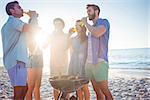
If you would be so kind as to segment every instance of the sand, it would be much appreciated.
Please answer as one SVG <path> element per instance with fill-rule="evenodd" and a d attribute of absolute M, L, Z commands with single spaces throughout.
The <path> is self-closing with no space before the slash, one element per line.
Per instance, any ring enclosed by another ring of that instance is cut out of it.
<path fill-rule="evenodd" d="M 109 72 L 109 88 L 114 98 L 114 100 L 150 100 L 150 70 L 134 69 L 110 69 Z M 13 94 L 13 89 L 10 83 L 10 81 L 8 77 L 7 72 L 3 67 L 0 67 L 0 100 L 12 100 L 9 98 L 12 98 Z M 52 89 L 52 88 L 48 80 L 49 78 L 49 73 L 43 73 L 41 89 L 41 99 L 44 100 L 53 100 Z M 91 83 L 89 83 L 89 87 L 91 96 L 91 100 L 96 100 L 95 94 L 92 88 Z"/>

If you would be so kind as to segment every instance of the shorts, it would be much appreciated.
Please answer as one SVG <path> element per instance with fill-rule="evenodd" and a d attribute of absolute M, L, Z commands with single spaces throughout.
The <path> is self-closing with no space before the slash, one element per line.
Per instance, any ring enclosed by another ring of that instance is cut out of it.
<path fill-rule="evenodd" d="M 24 63 L 18 62 L 20 63 L 18 63 L 13 67 L 9 69 L 8 68 L 8 73 L 11 83 L 12 86 L 27 86 L 27 68 L 26 68 Z"/>
<path fill-rule="evenodd" d="M 103 61 L 100 61 L 102 62 L 97 62 L 99 63 L 95 64 L 86 63 L 85 68 L 86 77 L 90 78 L 88 79 L 91 80 L 96 80 L 94 81 L 99 82 L 104 80 L 108 80 L 108 70 L 109 66 L 107 62 Z"/>
<path fill-rule="evenodd" d="M 38 67 L 43 67 L 43 56 L 41 55 L 33 55 L 29 57 L 29 68 L 38 68 L 36 67 L 40 68 Z"/>

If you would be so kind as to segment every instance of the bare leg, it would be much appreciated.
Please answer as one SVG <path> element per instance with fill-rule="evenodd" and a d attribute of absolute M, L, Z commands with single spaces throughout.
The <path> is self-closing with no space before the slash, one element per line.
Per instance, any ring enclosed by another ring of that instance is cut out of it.
<path fill-rule="evenodd" d="M 40 100 L 40 89 L 42 76 L 42 68 L 37 68 L 36 71 L 36 79 L 35 83 L 34 92 L 35 100 Z"/>
<path fill-rule="evenodd" d="M 24 100 L 24 95 L 21 94 L 24 92 L 25 88 L 24 86 L 15 86 L 14 89 L 14 100 Z"/>
<path fill-rule="evenodd" d="M 105 100 L 105 96 L 98 86 L 97 85 L 97 84 L 95 80 L 92 80 L 91 82 L 94 90 L 96 94 L 97 100 Z"/>
<path fill-rule="evenodd" d="M 58 90 L 54 89 L 53 90 L 54 96 L 54 100 L 58 100 L 59 92 Z"/>
<path fill-rule="evenodd" d="M 28 85 L 24 86 L 23 85 L 23 90 L 22 95 L 24 99 L 26 95 L 28 90 Z"/>
<path fill-rule="evenodd" d="M 22 99 L 21 96 L 21 92 L 22 94 L 21 88 L 17 86 L 15 86 L 14 89 L 14 100 L 15 100 L 19 99 L 17 100 Z"/>
<path fill-rule="evenodd" d="M 78 91 L 77 89 L 77 95 L 79 100 L 83 100 L 83 96 L 82 91 L 80 88 Z"/>
<path fill-rule="evenodd" d="M 86 100 L 90 100 L 90 94 L 88 86 L 88 84 L 84 85 L 84 87 L 82 89 L 84 93 L 84 99 Z"/>
<path fill-rule="evenodd" d="M 26 100 L 32 100 L 32 94 L 34 89 L 35 83 L 35 79 L 36 75 L 35 77 L 35 72 L 34 68 L 29 68 L 28 71 L 28 90 L 26 96 Z"/>
<path fill-rule="evenodd" d="M 110 91 L 109 90 L 108 85 L 108 81 L 106 80 L 102 81 L 97 83 L 98 86 L 101 90 L 105 96 L 106 100 L 113 100 L 113 98 Z"/>

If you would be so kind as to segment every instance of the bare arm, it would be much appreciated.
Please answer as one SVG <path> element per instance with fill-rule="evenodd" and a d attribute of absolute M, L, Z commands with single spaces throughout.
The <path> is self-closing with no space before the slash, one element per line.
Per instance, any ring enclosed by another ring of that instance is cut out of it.
<path fill-rule="evenodd" d="M 104 25 L 98 26 L 100 27 L 93 26 L 87 23 L 87 17 L 83 17 L 85 18 L 82 18 L 82 22 L 86 25 L 87 29 L 90 31 L 93 36 L 98 37 L 102 36 L 106 31 L 106 29 Z"/>
<path fill-rule="evenodd" d="M 99 37 L 103 35 L 106 31 L 106 29 L 104 25 L 102 25 L 98 27 L 91 26 L 90 24 L 86 23 L 86 26 L 88 29 L 92 34 L 93 35 L 96 37 Z"/>
<path fill-rule="evenodd" d="M 33 29 L 38 28 L 37 25 L 38 25 L 37 22 L 38 24 L 37 19 L 38 14 L 34 11 L 30 11 L 28 14 L 30 18 L 29 21 L 29 23 L 24 25 L 22 31 L 22 32 L 26 32 L 24 33 L 29 32 Z"/>
<path fill-rule="evenodd" d="M 71 38 L 72 34 L 74 34 L 73 28 L 70 28 L 68 33 L 67 36 L 67 48 L 66 46 L 67 49 L 71 47 Z"/>

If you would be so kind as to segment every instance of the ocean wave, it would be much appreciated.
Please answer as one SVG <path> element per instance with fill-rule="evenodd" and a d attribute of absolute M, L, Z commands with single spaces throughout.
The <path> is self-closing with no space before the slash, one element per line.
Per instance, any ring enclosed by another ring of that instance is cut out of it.
<path fill-rule="evenodd" d="M 108 64 L 115 65 L 134 65 L 132 64 L 137 65 L 148 65 L 149 67 L 150 63 L 150 62 L 139 62 L 135 61 L 137 62 L 111 62 Z"/>
<path fill-rule="evenodd" d="M 144 70 L 150 70 L 150 67 L 146 68 L 140 67 L 142 68 L 138 67 L 129 67 L 131 68 L 127 67 L 110 67 L 110 69 L 131 69 Z"/>

